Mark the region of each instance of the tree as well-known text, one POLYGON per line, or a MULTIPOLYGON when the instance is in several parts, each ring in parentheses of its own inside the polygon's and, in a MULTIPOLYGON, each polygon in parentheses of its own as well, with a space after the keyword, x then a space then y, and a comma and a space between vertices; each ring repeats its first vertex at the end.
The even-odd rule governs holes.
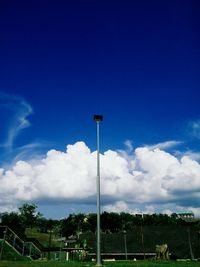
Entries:
POLYGON ((130 214, 125 212, 121 212, 120 215, 121 222, 123 230, 127 230, 125 231, 132 229, 133 227, 133 215, 130 214))
POLYGON ((36 226, 38 219, 40 219, 42 217, 41 213, 37 212, 37 206, 34 204, 25 203, 25 204, 21 205, 23 206, 19 208, 20 216, 23 224, 26 229, 28 227, 33 228, 31 227, 36 226))
POLYGON ((90 213, 87 218, 87 221, 89 225, 89 230, 94 233, 95 233, 97 224, 97 215, 94 213, 90 213))
POLYGON ((63 219, 61 222, 61 227, 62 235, 66 237, 69 237, 71 235, 75 235, 77 231, 77 225, 74 218, 75 215, 71 214, 70 214, 68 218, 63 219))
POLYGON ((120 215, 117 213, 113 212, 109 213, 107 212, 103 212, 101 215, 101 228, 103 232, 109 231, 113 233, 116 232, 120 231, 122 228, 122 224, 120 219, 120 215))
POLYGON ((77 235, 78 239, 79 237, 79 236, 82 232, 86 232, 89 231, 90 227, 89 219, 88 218, 85 214, 80 213, 78 214, 70 214, 69 217, 63 220, 62 219, 61 225, 61 229, 62 233, 64 236, 77 235))
POLYGON ((3 213, 1 217, 2 219, 2 224, 7 226, 13 230, 14 231, 21 236, 24 234, 25 230, 25 228, 22 222, 20 215, 16 212, 9 212, 11 213, 5 212, 7 213, 3 213))

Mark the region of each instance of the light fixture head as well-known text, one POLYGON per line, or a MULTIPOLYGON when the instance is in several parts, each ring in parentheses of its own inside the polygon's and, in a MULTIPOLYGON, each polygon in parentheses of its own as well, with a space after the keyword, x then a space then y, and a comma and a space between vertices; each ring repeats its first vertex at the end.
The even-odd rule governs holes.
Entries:
POLYGON ((96 122, 100 122, 103 121, 103 117, 104 116, 95 114, 93 118, 96 122))

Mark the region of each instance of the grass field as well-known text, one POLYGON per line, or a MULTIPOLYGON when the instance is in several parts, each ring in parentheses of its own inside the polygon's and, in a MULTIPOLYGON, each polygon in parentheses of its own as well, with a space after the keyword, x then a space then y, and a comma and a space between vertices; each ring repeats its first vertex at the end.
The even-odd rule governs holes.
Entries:
MULTIPOLYGON (((102 266, 109 267, 200 267, 200 262, 193 262, 189 261, 183 262, 177 262, 169 261, 165 262, 149 261, 139 261, 135 262, 131 261, 126 262, 121 261, 118 261, 114 262, 105 262, 102 266)), ((43 262, 33 261, 29 262, 13 261, 0 261, 0 267, 90 267, 95 266, 95 263, 89 262, 72 262, 74 261, 66 262, 59 262, 51 261, 43 262)))

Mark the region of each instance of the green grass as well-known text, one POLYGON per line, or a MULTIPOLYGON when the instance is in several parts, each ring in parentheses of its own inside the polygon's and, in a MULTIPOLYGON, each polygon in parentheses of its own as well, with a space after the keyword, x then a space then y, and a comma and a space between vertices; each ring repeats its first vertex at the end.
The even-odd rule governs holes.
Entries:
MULTIPOLYGON (((26 236, 29 238, 34 238, 38 240, 44 247, 48 247, 49 245, 49 233, 41 233, 37 231, 39 230, 32 228, 34 229, 27 228, 25 232, 26 236)), ((52 233, 51 242, 51 246, 59 246, 59 243, 54 241, 54 239, 57 237, 53 234, 52 233)))
MULTIPOLYGON (((169 226, 150 226, 148 227, 144 227, 144 235, 145 251, 153 252, 155 248, 155 244, 164 243, 168 243, 171 252, 175 252, 178 256, 188 258, 190 257, 189 252, 186 227, 182 226, 173 227, 169 226)), ((8 259, 13 261, 0 261, 0 267, 90 267, 95 266, 95 262, 74 262, 72 261, 68 262, 64 261, 60 262, 56 261, 29 261, 27 259, 21 257, 14 252, 13 253, 9 247, 5 247, 3 255, 3 259, 8 259)), ((194 262, 190 261, 180 262, 171 261, 165 262, 150 261, 146 260, 147 261, 127 261, 105 262, 103 266, 108 267, 200 267, 200 262, 194 262)), ((102 251, 111 252, 119 252, 124 251, 124 237, 122 233, 116 234, 102 234, 102 251)), ((132 230, 127 232, 127 244, 128 252, 141 252, 142 250, 141 242, 140 227, 136 227, 132 230)), ((44 245, 48 246, 49 238, 49 234, 38 233, 35 229, 27 229, 26 234, 30 237, 36 238, 44 245)), ((191 236, 193 251, 196 258, 200 258, 200 249, 197 237, 197 228, 193 228, 191 231, 191 236)), ((82 237, 87 239, 89 247, 91 246, 94 249, 96 245, 95 240, 95 234, 90 233, 82 236, 82 237)), ((56 243, 55 241, 56 237, 52 234, 52 242, 55 247, 56 243)))
MULTIPOLYGON (((6 259, 21 261, 25 261, 23 260, 27 261, 27 257, 20 256, 18 253, 5 243, 3 249, 2 254, 2 258, 3 260, 6 259)), ((0 240, 0 249, 2 249, 2 240, 0 240)))
MULTIPOLYGON (((184 262, 174 262, 170 261, 166 262, 148 261, 137 261, 135 262, 131 261, 125 262, 121 261, 117 261, 115 262, 105 262, 102 266, 109 267, 198 267, 200 266, 200 262, 190 262, 192 261, 184 262)), ((95 266, 95 262, 72 262, 74 261, 66 262, 61 262, 49 261, 45 262, 43 261, 39 262, 35 261, 30 262, 4 261, 0 261, 0 267, 90 267, 95 266)))

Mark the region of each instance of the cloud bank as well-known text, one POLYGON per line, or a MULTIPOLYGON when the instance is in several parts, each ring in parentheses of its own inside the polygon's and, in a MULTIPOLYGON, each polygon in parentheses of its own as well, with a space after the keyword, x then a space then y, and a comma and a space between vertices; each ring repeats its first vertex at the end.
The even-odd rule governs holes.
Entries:
MULTIPOLYGON (((118 151, 109 150, 101 154, 101 184, 102 206, 104 210, 136 212, 174 212, 184 210, 193 210, 196 214, 200 214, 199 204, 200 194, 200 164, 188 155, 183 155, 180 159, 173 155, 159 148, 145 147, 138 147, 130 153, 118 151)), ((96 151, 92 152, 84 142, 78 142, 72 145, 68 145, 66 151, 49 150, 45 157, 39 160, 27 161, 19 161, 9 170, 0 169, 0 212, 12 208, 23 201, 27 201, 67 203, 85 203, 89 205, 95 204, 96 184, 96 151)))

